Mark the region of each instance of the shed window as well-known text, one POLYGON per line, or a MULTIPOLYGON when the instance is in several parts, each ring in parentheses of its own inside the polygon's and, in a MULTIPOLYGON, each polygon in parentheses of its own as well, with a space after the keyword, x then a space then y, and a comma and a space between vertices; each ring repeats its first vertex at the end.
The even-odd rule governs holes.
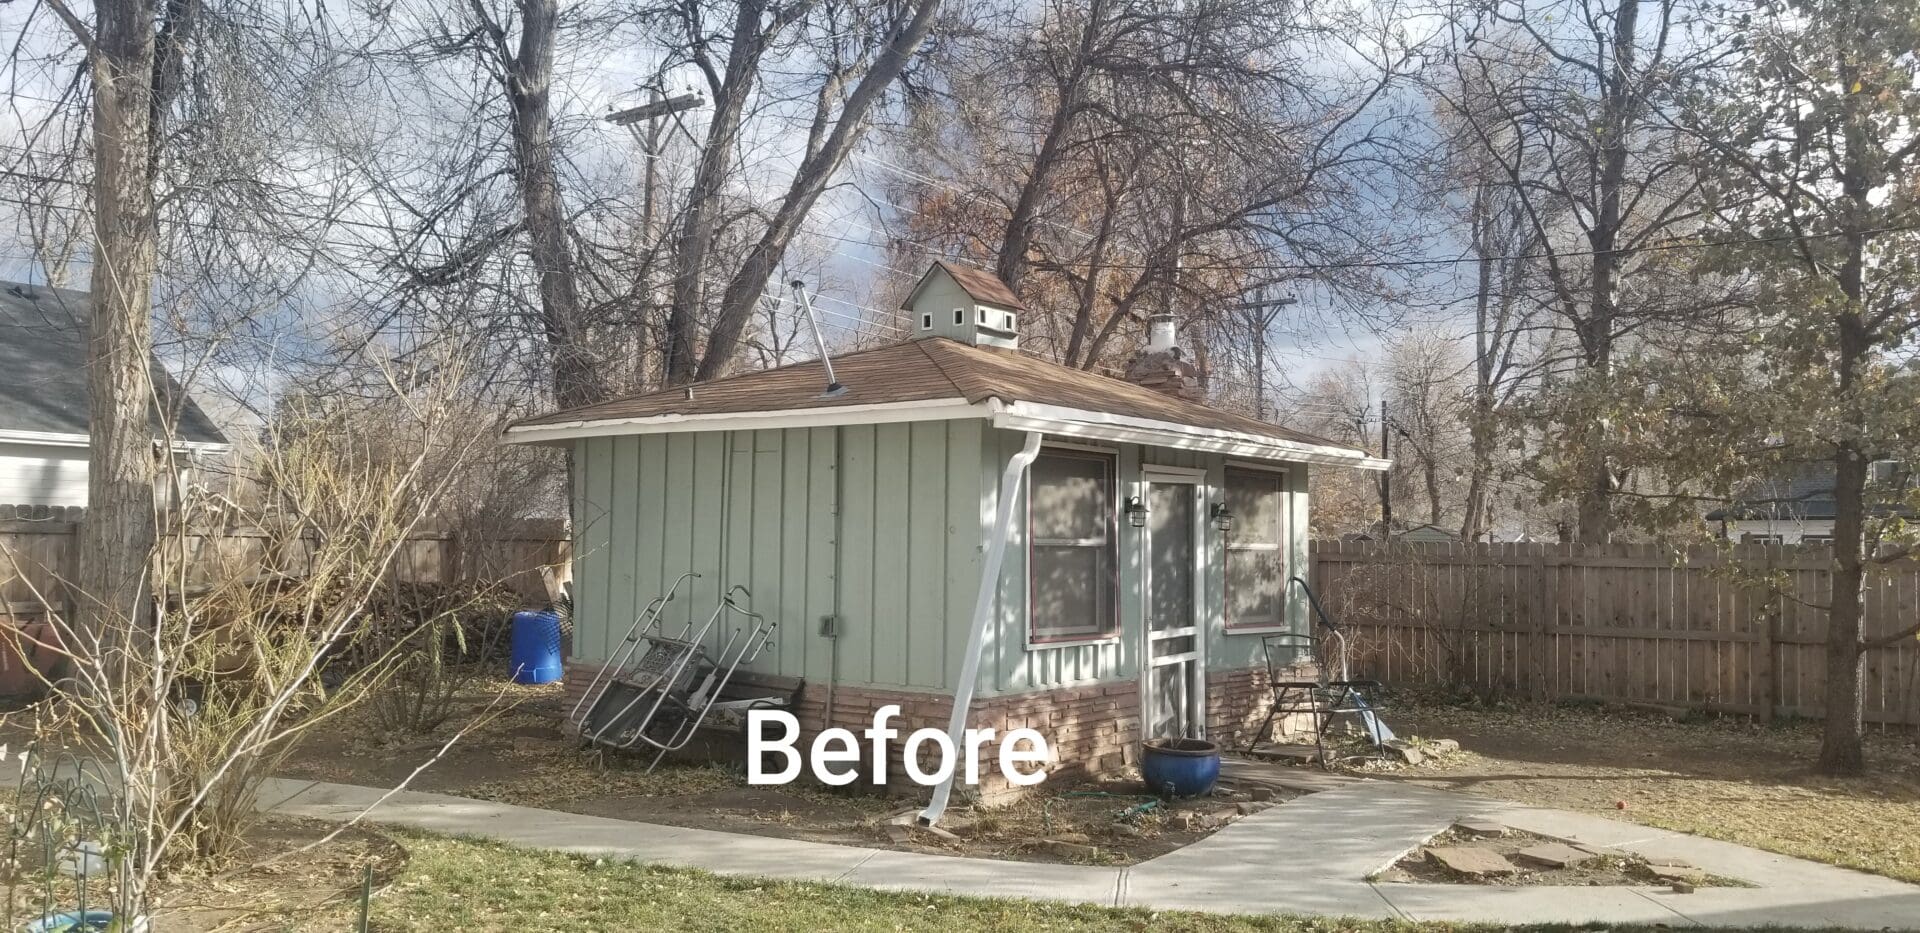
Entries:
POLYGON ((1045 450, 1031 466, 1028 511, 1030 637, 1035 643, 1106 637, 1117 629, 1117 524, 1115 504, 1116 460, 1112 454, 1066 450, 1045 450))
POLYGON ((1246 469, 1226 470, 1226 503, 1235 519, 1226 542, 1226 624, 1231 628, 1271 628, 1284 626, 1285 587, 1288 579, 1289 530, 1287 521, 1286 474, 1278 472, 1246 469))

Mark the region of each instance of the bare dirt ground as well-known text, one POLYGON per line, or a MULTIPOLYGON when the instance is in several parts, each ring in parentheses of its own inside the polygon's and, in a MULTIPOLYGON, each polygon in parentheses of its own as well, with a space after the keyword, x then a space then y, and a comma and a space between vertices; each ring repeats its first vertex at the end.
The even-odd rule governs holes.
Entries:
POLYGON ((1913 735, 1875 734, 1869 740, 1870 773, 1865 777, 1835 778, 1815 774, 1811 768, 1819 743, 1817 728, 1804 724, 1768 726, 1736 721, 1676 722, 1660 716, 1539 705, 1486 708, 1400 705, 1385 716, 1401 736, 1457 739, 1463 752, 1422 764, 1370 776, 1609 816, 1730 841, 1920 883, 1920 746, 1913 735))
POLYGON ((557 687, 507 687, 518 707, 489 719, 480 715, 502 685, 478 686, 456 719, 427 737, 394 737, 381 734, 364 715, 351 713, 308 739, 281 773, 288 777, 392 787, 441 752, 448 739, 464 727, 470 730, 412 780, 408 788, 605 817, 840 844, 927 851, 1027 861, 1128 865, 1189 845, 1246 814, 1285 798, 1252 801, 1251 792, 1224 788, 1216 797, 1150 805, 1136 776, 1066 785, 995 808, 956 804, 942 824, 956 839, 888 826, 888 819, 924 803, 925 795, 885 796, 854 787, 836 788, 802 782, 779 787, 749 785, 739 764, 728 761, 744 742, 736 736, 714 735, 706 749, 716 761, 668 761, 648 774, 649 757, 588 751, 561 731, 562 702, 557 687))

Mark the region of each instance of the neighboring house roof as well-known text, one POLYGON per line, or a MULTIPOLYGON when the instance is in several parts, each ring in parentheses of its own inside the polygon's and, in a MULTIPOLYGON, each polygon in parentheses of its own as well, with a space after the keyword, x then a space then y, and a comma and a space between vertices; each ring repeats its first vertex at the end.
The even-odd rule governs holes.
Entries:
POLYGON ((1437 526, 1430 523, 1423 523, 1394 532, 1394 536, 1405 540, 1424 541, 1456 541, 1460 538, 1457 533, 1437 526))
POLYGON ((910 307, 919 294, 920 288, 932 274, 935 268, 944 271, 974 301, 1018 311, 1026 311, 1025 306, 1004 281, 990 271, 962 267, 943 260, 936 260, 902 305, 902 308, 910 307))
MULTIPOLYGON (((1837 515, 1833 496, 1834 474, 1832 463, 1808 463, 1783 476, 1755 483, 1739 493, 1734 503, 1711 510, 1704 517, 1709 521, 1738 520, 1831 520, 1837 515)), ((1893 510, 1884 504, 1873 507, 1877 513, 1893 510)))
POLYGON ((1054 431, 1041 421, 1071 422, 1090 437, 1115 437, 1185 427, 1216 440, 1243 440, 1253 448, 1272 447, 1371 468, 1384 466, 1358 450, 1339 443, 1178 398, 1114 378, 1038 359, 1013 350, 976 346, 938 337, 912 340, 834 358, 832 368, 845 393, 825 398, 825 368, 817 360, 571 409, 519 421, 508 428, 508 439, 535 442, 562 439, 562 429, 588 429, 597 434, 626 433, 621 426, 670 425, 685 431, 710 420, 714 429, 724 428, 719 416, 805 412, 820 415, 823 423, 851 423, 856 415, 879 410, 999 405, 1007 427, 1054 431))
MULTIPOLYGON (((85 345, 90 306, 88 293, 0 281, 0 430, 21 437, 46 436, 50 440, 87 436, 89 424, 85 345)), ((226 437, 155 360, 152 367, 154 382, 163 400, 179 399, 175 438, 184 443, 227 444, 226 437)))

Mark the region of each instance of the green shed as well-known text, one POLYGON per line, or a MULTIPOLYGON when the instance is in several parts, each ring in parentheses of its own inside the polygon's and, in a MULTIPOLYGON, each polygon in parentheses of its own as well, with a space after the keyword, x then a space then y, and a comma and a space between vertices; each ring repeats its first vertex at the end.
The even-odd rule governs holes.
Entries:
POLYGON ((803 728, 864 727, 880 705, 900 704, 903 729, 946 725, 958 698, 972 727, 1035 728, 1049 739, 1057 769, 1112 770, 1135 760, 1141 739, 1170 735, 1236 741, 1260 722, 1267 697, 1261 635, 1308 629, 1306 601, 1287 581, 1306 567, 1310 469, 1385 467, 1361 451, 1203 405, 1169 319, 1154 322, 1152 340, 1123 380, 1054 364, 1017 349, 1021 302, 991 274, 936 262, 906 301, 913 338, 831 360, 841 391, 831 392, 820 360, 625 398, 521 421, 507 429, 507 442, 566 445, 574 452, 574 632, 567 681, 576 691, 595 674, 645 606, 687 570, 702 574, 668 609, 690 619, 711 612, 729 586, 748 587, 754 609, 779 623, 773 642, 750 666, 756 680, 793 686, 803 728))

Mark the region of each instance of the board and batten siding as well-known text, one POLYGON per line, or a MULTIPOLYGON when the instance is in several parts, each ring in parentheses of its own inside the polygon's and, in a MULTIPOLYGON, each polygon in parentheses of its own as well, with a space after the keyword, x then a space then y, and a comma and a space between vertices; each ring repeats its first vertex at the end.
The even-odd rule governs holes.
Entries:
MULTIPOLYGON (((1025 489, 1023 485, 998 587, 996 622, 990 631, 980 691, 984 694, 1010 694, 1138 679, 1140 671, 1144 617, 1142 574, 1144 531, 1119 520, 1119 638, 1095 642, 1028 646, 1027 547, 1025 536, 1025 489)), ((1228 633, 1224 626, 1224 564, 1222 535, 1207 521, 1203 549, 1202 600, 1208 670, 1224 671, 1263 666, 1260 633, 1228 633)), ((1143 468, 1157 466, 1205 470, 1207 510, 1222 499, 1228 456, 1152 446, 1083 444, 1117 453, 1119 485, 1117 505, 1138 492, 1143 468)), ((1285 463, 1289 501, 1289 575, 1303 574, 1307 565, 1307 465, 1285 463)), ((990 529, 1001 473, 1009 457, 1022 447, 1023 433, 989 429, 981 465, 984 515, 990 529)), ((1305 631, 1306 603, 1298 588, 1289 588, 1286 617, 1291 631, 1305 631)))
POLYGON ((949 691, 966 635, 964 622, 971 610, 984 540, 976 465, 984 426, 979 420, 957 420, 775 430, 660 434, 586 439, 575 445, 575 660, 598 661, 610 656, 645 605, 689 569, 703 576, 686 582, 666 613, 668 635, 689 622, 702 623, 728 587, 743 583, 752 593, 752 608, 779 623, 773 644, 750 669, 823 684, 834 672, 834 640, 821 635, 822 618, 838 615, 839 623, 837 681, 843 683, 949 691))
MULTIPOLYGON (((750 669, 820 682, 951 692, 966 642, 987 539, 993 527, 1002 471, 1025 437, 972 419, 731 432, 674 433, 586 439, 575 444, 575 660, 600 662, 613 652, 638 614, 682 572, 696 571, 666 612, 668 634, 711 613, 725 590, 737 582, 750 588, 753 608, 780 623, 774 643, 750 669), (837 675, 834 640, 820 634, 823 617, 839 618, 837 675)), ((1012 526, 976 691, 988 696, 1138 679, 1142 628, 1141 531, 1119 521, 1121 637, 1093 644, 1028 647, 1024 486, 1012 526)), ((1209 670, 1236 670, 1263 664, 1258 634, 1229 634, 1223 629, 1221 535, 1208 524, 1205 546, 1206 655, 1209 670)), ((1209 506, 1222 496, 1225 456, 1135 445, 1113 445, 1119 456, 1120 502, 1134 492, 1144 465, 1205 469, 1209 506)), ((1289 575, 1306 566, 1306 466, 1288 464, 1293 543, 1289 575)), ((1290 625, 1302 631, 1307 609, 1296 590, 1287 601, 1290 625)))

